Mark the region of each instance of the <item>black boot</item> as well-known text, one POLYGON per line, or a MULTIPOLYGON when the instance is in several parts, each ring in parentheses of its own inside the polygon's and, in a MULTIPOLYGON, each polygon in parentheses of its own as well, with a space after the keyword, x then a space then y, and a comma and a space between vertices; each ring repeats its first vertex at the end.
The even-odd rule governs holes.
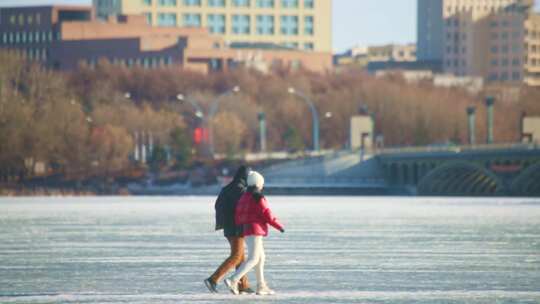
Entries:
POLYGON ((218 293, 217 286, 217 284, 213 282, 210 278, 208 278, 204 280, 204 283, 211 293, 218 293))

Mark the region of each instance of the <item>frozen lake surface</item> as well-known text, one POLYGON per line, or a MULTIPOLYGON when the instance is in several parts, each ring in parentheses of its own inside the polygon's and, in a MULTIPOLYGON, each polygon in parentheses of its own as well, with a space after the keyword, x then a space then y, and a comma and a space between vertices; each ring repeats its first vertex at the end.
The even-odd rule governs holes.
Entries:
MULTIPOLYGON (((270 286, 278 292, 273 296, 232 296, 221 283, 218 295, 209 294, 202 281, 209 276, 228 254, 228 246, 221 232, 214 232, 213 197, 117 198, 0 198, 0 303, 351 303, 540 303, 540 200, 528 199, 361 198, 354 197, 270 197, 268 202, 286 227, 285 235, 272 230, 265 243, 267 257, 266 274, 270 286)), ((253 273, 250 281, 255 285, 253 273)))

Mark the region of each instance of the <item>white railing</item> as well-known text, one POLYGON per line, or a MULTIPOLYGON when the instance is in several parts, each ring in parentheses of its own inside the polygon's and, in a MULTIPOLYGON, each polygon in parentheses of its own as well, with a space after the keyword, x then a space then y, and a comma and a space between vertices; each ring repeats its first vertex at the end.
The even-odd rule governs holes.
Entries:
POLYGON ((304 186, 317 187, 369 187, 367 186, 381 187, 388 186, 385 180, 381 178, 347 178, 325 177, 303 178, 285 177, 287 178, 273 178, 266 181, 265 186, 268 187, 282 187, 291 188, 304 186))
POLYGON ((378 155, 391 154, 416 153, 448 152, 459 153, 469 151, 482 151, 505 150, 533 150, 540 149, 539 145, 535 143, 503 143, 499 144, 483 144, 475 145, 445 146, 438 146, 416 147, 402 147, 390 148, 378 149, 373 152, 378 155))

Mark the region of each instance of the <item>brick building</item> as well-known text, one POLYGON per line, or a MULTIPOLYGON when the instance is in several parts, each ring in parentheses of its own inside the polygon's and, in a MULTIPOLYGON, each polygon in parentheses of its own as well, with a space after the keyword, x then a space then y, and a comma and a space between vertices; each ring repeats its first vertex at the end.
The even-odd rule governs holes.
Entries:
POLYGON ((266 44, 246 44, 227 46, 222 37, 211 35, 205 28, 189 27, 156 27, 149 25, 144 15, 113 15, 106 21, 96 20, 92 7, 86 6, 45 6, 43 7, 0 8, 0 48, 17 50, 23 53, 28 59, 42 62, 46 66, 61 70, 70 70, 83 63, 93 66, 100 60, 105 59, 115 64, 148 68, 171 65, 177 65, 203 72, 214 70, 225 70, 231 67, 244 64, 265 71, 274 65, 280 65, 295 68, 303 67, 312 71, 321 72, 331 68, 332 64, 331 53, 307 52, 266 44))

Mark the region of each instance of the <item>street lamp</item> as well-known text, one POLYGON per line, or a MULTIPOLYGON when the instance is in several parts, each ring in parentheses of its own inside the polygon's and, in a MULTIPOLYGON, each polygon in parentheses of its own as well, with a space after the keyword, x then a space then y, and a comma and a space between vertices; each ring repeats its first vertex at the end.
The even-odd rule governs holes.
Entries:
POLYGON ((312 136, 313 144, 313 148, 316 152, 320 151, 319 140, 319 120, 318 113, 312 100, 306 95, 292 87, 289 87, 288 90, 289 94, 299 97, 307 103, 310 108, 312 115, 312 125, 313 123, 312 129, 313 133, 312 136))
POLYGON ((236 94, 240 92, 240 87, 238 86, 234 86, 234 87, 223 93, 217 97, 216 98, 212 104, 209 112, 207 122, 208 120, 208 133, 210 148, 210 152, 213 157, 215 152, 214 146, 213 135, 213 129, 211 125, 212 120, 214 116, 215 116, 219 109, 219 105, 221 100, 226 97, 232 94, 236 94))
POLYGON ((199 103, 194 99, 188 96, 186 96, 180 93, 176 96, 178 101, 182 102, 186 101, 192 105, 195 109, 195 116, 199 118, 199 119, 203 119, 204 117, 204 113, 199 103))

